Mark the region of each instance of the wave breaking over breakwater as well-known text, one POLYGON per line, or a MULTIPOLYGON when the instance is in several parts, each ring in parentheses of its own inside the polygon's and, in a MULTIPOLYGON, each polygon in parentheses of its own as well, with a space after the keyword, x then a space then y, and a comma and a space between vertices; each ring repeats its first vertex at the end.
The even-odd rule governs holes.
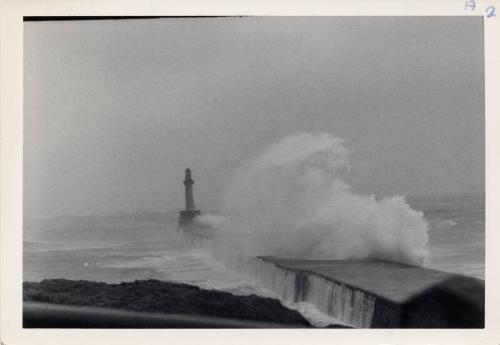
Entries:
POLYGON ((381 298, 362 289, 345 284, 342 280, 328 279, 312 272, 281 267, 277 258, 293 258, 297 260, 342 260, 357 259, 380 260, 419 266, 424 263, 428 254, 428 225, 422 213, 411 208, 402 195, 378 199, 371 195, 356 194, 344 180, 350 169, 349 152, 343 145, 343 140, 326 133, 297 133, 276 143, 240 167, 226 192, 220 208, 222 215, 206 214, 195 218, 196 225, 214 229, 210 236, 192 239, 231 269, 251 275, 265 287, 278 295, 284 303, 295 308, 301 303, 313 305, 322 314, 331 318, 332 323, 341 323, 360 328, 374 326, 375 301, 381 298))
POLYGON ((259 155, 250 160, 239 169, 225 194, 221 207, 223 216, 205 215, 198 217, 198 222, 218 229, 217 240, 239 249, 251 257, 267 255, 313 259, 333 259, 374 258, 416 265, 421 265, 428 254, 428 226, 422 213, 411 208, 401 196, 377 199, 372 195, 362 195, 354 193, 344 179, 350 169, 349 152, 343 145, 343 140, 326 133, 298 133, 275 143, 259 155))

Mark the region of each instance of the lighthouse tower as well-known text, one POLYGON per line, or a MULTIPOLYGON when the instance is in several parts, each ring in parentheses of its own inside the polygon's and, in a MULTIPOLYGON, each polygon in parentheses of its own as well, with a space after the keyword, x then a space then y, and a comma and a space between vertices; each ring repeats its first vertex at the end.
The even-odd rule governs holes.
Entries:
POLYGON ((182 225, 187 225, 191 223, 193 218, 201 213, 201 211, 197 209, 194 204, 193 190, 193 186, 194 182, 191 175, 191 171, 188 167, 185 171, 185 178, 183 182, 185 189, 185 210, 180 211, 179 220, 179 225, 184 226, 182 225))

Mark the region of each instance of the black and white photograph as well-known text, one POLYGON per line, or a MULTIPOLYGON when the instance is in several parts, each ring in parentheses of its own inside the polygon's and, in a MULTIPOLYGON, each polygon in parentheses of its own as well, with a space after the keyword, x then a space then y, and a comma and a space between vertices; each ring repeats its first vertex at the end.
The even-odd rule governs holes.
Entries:
MULTIPOLYGON (((22 94, 20 227, 19 300, 21 332, 89 331, 183 329, 187 332, 233 329, 298 329, 334 340, 336 334, 372 329, 386 330, 471 329, 482 331, 491 326, 486 317, 494 306, 487 303, 487 256, 487 220, 490 216, 487 159, 488 90, 486 24, 496 19, 495 9, 474 1, 457 2, 465 13, 475 11, 477 15, 290 15, 216 14, 150 12, 140 15, 78 13, 37 15, 36 11, 22 15, 22 81, 22 94)), ((2 288, 2 304, 12 295, 12 284, 2 288)), ((8 203, 2 193, 2 217, 8 203)), ((4 193, 9 174, 2 172, 4 193)), ((7 230, 2 219, 4 249, 7 230)), ((1 275, 6 280, 4 254, 1 275)))
POLYGON ((485 217, 484 158, 484 57, 482 17, 248 17, 92 18, 24 18, 24 77, 23 326, 29 328, 465 328, 484 328, 485 217))

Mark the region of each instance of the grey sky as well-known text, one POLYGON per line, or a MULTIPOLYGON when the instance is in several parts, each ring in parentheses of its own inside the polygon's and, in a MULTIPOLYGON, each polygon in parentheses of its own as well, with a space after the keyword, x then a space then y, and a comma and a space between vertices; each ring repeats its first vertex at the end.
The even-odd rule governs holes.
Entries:
POLYGON ((144 210, 176 210, 183 206, 182 172, 187 165, 193 169, 197 204, 204 209, 215 209, 225 184, 243 161, 279 138, 300 131, 326 131, 345 139, 345 145, 351 152, 352 169, 348 181, 356 192, 381 196, 398 194, 479 193, 484 191, 484 97, 482 17, 321 17, 297 18, 257 17, 253 18, 217 18, 25 23, 24 63, 25 209, 28 215, 80 214, 144 210))

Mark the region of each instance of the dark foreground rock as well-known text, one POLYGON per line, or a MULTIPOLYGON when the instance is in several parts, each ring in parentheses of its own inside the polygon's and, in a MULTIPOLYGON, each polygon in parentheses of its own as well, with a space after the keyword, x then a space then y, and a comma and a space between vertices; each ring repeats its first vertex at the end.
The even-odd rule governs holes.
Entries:
POLYGON ((75 281, 62 279, 52 279, 39 282, 23 282, 23 301, 28 302, 39 302, 66 305, 99 307, 133 311, 172 314, 181 314, 276 323, 301 327, 311 326, 300 313, 286 308, 276 299, 259 297, 255 295, 243 296, 238 296, 225 292, 202 289, 192 285, 152 280, 148 280, 111 284, 79 280, 75 281))

